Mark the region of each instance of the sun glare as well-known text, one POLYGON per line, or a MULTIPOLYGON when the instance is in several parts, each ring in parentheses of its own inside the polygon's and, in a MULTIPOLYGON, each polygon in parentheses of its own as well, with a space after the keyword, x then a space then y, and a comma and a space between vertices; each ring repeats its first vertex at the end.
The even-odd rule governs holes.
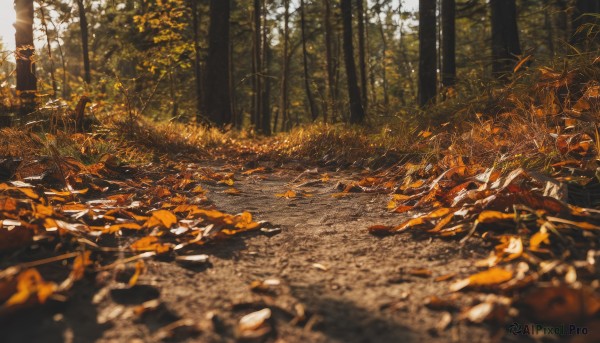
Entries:
POLYGON ((14 50, 14 29, 13 25, 15 21, 14 0, 0 0, 0 37, 2 44, 3 50, 14 50))

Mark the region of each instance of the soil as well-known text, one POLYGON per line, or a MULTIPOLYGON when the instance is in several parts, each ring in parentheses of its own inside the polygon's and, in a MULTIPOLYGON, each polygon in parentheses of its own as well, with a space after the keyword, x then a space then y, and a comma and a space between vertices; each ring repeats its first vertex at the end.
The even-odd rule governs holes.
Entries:
MULTIPOLYGON (((231 342, 239 340, 277 342, 488 342, 506 333, 503 327, 494 331, 482 326, 468 325, 458 320, 459 312, 450 310, 453 322, 445 328, 438 328, 447 311, 428 309, 425 305, 431 295, 451 299, 448 288, 450 281, 433 281, 438 276, 456 273, 456 279, 475 272, 474 261, 486 257, 489 250, 475 239, 463 247, 455 240, 432 239, 426 235, 404 234, 380 237, 371 235, 365 229, 374 224, 398 225, 404 218, 385 209, 390 195, 374 193, 352 193, 336 199, 336 182, 361 179, 359 173, 333 172, 328 182, 318 182, 320 176, 291 169, 280 169, 272 173, 241 176, 237 172, 235 187, 242 192, 238 195, 222 193, 227 187, 207 185, 208 195, 217 209, 232 213, 250 211, 257 220, 265 220, 282 231, 269 234, 255 231, 202 247, 200 253, 209 254, 209 263, 195 267, 154 259, 146 261, 147 270, 132 289, 128 288, 124 277, 113 271, 90 276, 75 287, 66 302, 44 307, 34 313, 29 311, 4 320, 0 327, 3 342, 151 342, 165 341, 202 342, 231 342), (236 328, 241 317, 264 308, 271 308, 270 331, 256 334, 259 338, 241 337, 236 328), (251 290, 251 282, 276 278, 281 284, 264 291, 251 290), (131 311, 142 303, 154 299, 161 301, 158 309, 138 315, 131 311), (303 190, 313 196, 288 199, 274 196, 289 189, 303 190), (406 271, 424 267, 432 272, 431 276, 414 276, 406 271)), ((459 306, 467 304, 477 295, 462 294, 453 300, 459 306)))

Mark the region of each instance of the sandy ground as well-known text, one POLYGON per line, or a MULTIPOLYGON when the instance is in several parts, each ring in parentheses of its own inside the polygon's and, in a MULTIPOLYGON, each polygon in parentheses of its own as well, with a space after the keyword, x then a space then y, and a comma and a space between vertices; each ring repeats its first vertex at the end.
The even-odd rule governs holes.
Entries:
MULTIPOLYGON (((207 186, 208 196, 218 209, 232 213, 250 210, 257 220, 266 220, 281 231, 273 236, 258 232, 238 236, 203 247, 199 252, 210 255, 210 263, 197 267, 186 267, 169 261, 151 260, 146 263, 148 268, 132 291, 125 288, 127 279, 111 272, 89 277, 76 287, 66 303, 48 306, 34 313, 30 311, 4 320, 0 325, 2 342, 147 342, 165 341, 204 342, 230 342, 243 340, 235 327, 242 316, 264 308, 271 308, 270 331, 258 338, 244 338, 254 342, 487 342, 495 339, 493 331, 481 326, 473 326, 456 321, 457 313, 450 311, 454 322, 443 330, 435 329, 447 314, 442 310, 430 310, 424 304, 431 294, 446 298, 449 282, 434 282, 435 277, 451 273, 461 277, 475 272, 473 261, 485 257, 488 251, 475 238, 468 246, 460 247, 458 242, 408 234, 380 237, 370 235, 365 228, 375 224, 399 224, 402 218, 385 210, 389 195, 372 193, 355 193, 335 199, 335 182, 361 178, 349 172, 330 173, 331 181, 324 183, 315 182, 299 187, 304 182, 319 179, 318 175, 307 175, 296 180, 301 170, 284 170, 275 173, 237 176, 235 187, 242 192, 238 195, 222 193, 227 187, 207 186), (133 314, 131 309, 152 298, 161 301, 160 309, 140 315, 133 314), (250 285, 254 280, 277 279, 281 284, 263 292, 252 291, 250 285), (294 187, 312 193, 311 197, 287 199, 274 196, 294 187), (405 272, 414 268, 425 268, 432 271, 432 277, 417 277, 405 272), (197 325, 198 330, 172 329, 182 323, 197 325)), ((453 301, 462 306, 472 300, 471 296, 462 294, 453 301)))

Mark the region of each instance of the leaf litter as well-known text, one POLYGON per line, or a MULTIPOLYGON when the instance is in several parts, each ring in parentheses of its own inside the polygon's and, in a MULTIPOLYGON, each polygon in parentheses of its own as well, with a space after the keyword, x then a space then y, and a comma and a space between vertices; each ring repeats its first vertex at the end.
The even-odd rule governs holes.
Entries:
MULTIPOLYGON (((121 164, 115 156, 104 156, 98 163, 88 166, 78 163, 70 163, 65 169, 63 186, 41 182, 35 184, 19 181, 0 183, 0 253, 17 256, 2 264, 4 268, 0 273, 0 317, 22 309, 42 305, 52 299, 63 301, 73 286, 87 274, 117 268, 129 263, 135 263, 135 270, 127 282, 129 287, 137 287, 146 268, 144 260, 161 256, 184 265, 207 264, 209 256, 205 254, 193 254, 207 244, 249 231, 259 230, 263 226, 248 212, 233 215, 219 211, 212 206, 201 183, 230 186, 234 184, 234 173, 221 174, 206 168, 191 169, 183 163, 173 163, 168 167, 172 171, 166 174, 162 168, 151 165, 141 168, 121 164), (41 250, 53 256, 33 262, 21 262, 17 253, 24 249, 41 250), (60 261, 71 261, 66 266, 71 270, 62 280, 59 273, 51 273, 43 266, 60 261)), ((265 171, 257 168, 246 175, 265 171)))

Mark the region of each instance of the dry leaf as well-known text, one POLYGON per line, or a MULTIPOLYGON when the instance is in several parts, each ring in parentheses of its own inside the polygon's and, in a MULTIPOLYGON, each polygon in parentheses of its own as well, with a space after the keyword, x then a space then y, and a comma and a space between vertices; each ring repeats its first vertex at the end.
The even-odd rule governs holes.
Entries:
POLYGON ((482 272, 472 275, 465 279, 456 282, 450 286, 450 290, 453 292, 460 290, 466 287, 493 286, 500 284, 509 280, 513 278, 513 272, 500 268, 494 267, 482 272))
POLYGON ((268 307, 259 311, 248 314, 241 318, 239 322, 238 327, 240 331, 253 331, 258 329, 270 318, 272 313, 268 307))

